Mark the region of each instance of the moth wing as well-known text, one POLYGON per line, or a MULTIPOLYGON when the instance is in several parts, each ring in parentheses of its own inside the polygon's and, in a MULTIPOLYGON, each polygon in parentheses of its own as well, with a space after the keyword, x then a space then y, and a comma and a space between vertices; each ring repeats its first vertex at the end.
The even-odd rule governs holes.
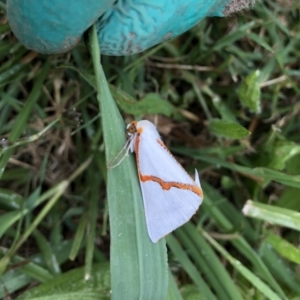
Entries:
POLYGON ((148 175, 155 176, 161 179, 166 182, 176 182, 184 184, 195 185, 196 183, 184 169, 174 157, 160 139, 154 139, 145 135, 141 135, 140 139, 139 148, 138 154, 139 170, 143 175, 148 175))
MULTIPOLYGON (((197 210, 199 206, 202 202, 202 198, 194 192, 188 189, 183 189, 179 187, 173 187, 164 190, 160 184, 152 180, 142 181, 140 177, 140 183, 143 197, 148 233, 152 241, 156 242, 161 238, 165 236, 188 221, 197 210)), ((146 136, 141 135, 138 154, 139 172, 143 175, 149 175, 161 179, 165 182, 175 182, 181 184, 185 184, 193 186, 197 185, 200 187, 199 177, 194 181, 172 155, 160 140, 152 139, 146 136)), ((198 177, 197 170, 195 175, 198 177)))

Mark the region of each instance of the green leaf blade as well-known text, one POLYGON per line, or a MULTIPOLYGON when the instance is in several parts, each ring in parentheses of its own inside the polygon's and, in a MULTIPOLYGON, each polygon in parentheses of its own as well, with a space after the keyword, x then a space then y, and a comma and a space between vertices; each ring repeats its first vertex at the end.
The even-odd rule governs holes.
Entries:
MULTIPOLYGON (((123 160, 120 165, 107 171, 107 196, 109 209, 111 241, 111 279, 112 299, 143 299, 145 294, 150 299, 166 299, 168 290, 168 276, 167 259, 165 241, 162 240, 155 244, 150 241, 147 232, 140 188, 137 176, 136 167, 131 156, 123 160)), ((95 26, 93 27, 91 37, 92 53, 96 78, 99 105, 101 110, 102 124, 105 146, 106 159, 109 161, 114 157, 125 144, 124 128, 125 128, 122 118, 112 97, 102 67, 99 63, 99 48, 97 51, 98 43, 95 26)))

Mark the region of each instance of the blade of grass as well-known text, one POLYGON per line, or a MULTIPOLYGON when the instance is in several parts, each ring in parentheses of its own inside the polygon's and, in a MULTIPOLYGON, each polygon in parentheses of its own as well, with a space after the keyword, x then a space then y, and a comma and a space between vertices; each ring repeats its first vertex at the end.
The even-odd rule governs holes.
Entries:
POLYGON ((266 237, 265 242, 272 246, 279 254, 292 262, 297 263, 295 264, 300 264, 300 250, 296 247, 279 236, 274 234, 270 234, 266 237))
POLYGON ((48 270, 50 270, 51 273, 55 275, 61 273, 60 266, 55 255, 50 243, 48 241, 45 237, 40 231, 36 229, 33 234, 34 237, 36 241, 43 259, 46 265, 48 270))
MULTIPOLYGON (((209 217, 214 220, 218 225, 221 231, 230 232, 234 229, 235 225, 232 223, 232 219, 227 215, 223 214, 226 212, 226 205, 228 205, 228 200, 225 198, 217 191, 211 186, 204 181, 202 184, 205 196, 205 201, 203 202, 203 206, 204 210, 208 213, 209 217), (221 207, 221 203, 225 203, 221 207)), ((246 233, 242 237, 239 233, 236 238, 231 240, 231 242, 241 254, 247 258, 253 265, 257 269, 260 276, 280 295, 284 298, 284 293, 281 287, 276 281, 267 267, 264 263, 259 255, 253 249, 249 243, 246 238, 246 233)), ((255 241, 259 238, 251 235, 251 240, 255 241)), ((230 217, 237 214, 230 212, 230 217)), ((250 236, 248 236, 248 241, 250 238, 250 236)))
MULTIPOLYGON (((45 282, 53 278, 53 276, 49 271, 42 267, 40 265, 25 259, 21 256, 15 255, 12 259, 12 264, 20 266, 19 268, 13 269, 8 272, 4 275, 4 277, 9 275, 9 272, 16 272, 16 269, 24 274, 29 276, 39 281, 40 282, 45 282)), ((5 256, 8 250, 3 248, 0 248, 0 256, 5 256)))
POLYGON ((203 279, 191 260, 190 259, 184 250, 181 245, 173 235, 172 234, 167 236, 167 243, 171 250, 174 254, 184 269, 190 277, 201 292, 202 292, 205 297, 205 299, 215 300, 217 299, 210 289, 206 282, 203 279))
POLYGON ((204 273, 210 283, 210 285, 217 294, 219 299, 242 299, 241 295, 231 277, 211 247, 203 237, 201 236, 192 223, 189 222, 177 230, 176 233, 183 245, 185 245, 194 261, 196 266, 204 273))
POLYGON ((287 286, 290 291, 294 291, 296 294, 300 294, 300 281, 297 275, 291 267, 291 265, 286 263, 286 261, 281 258, 268 243, 264 242, 260 245, 259 254, 270 270, 281 284, 283 283, 287 286))
POLYGON ((259 182, 263 184, 267 184, 271 180, 273 180, 288 186, 300 188, 300 175, 289 175, 282 172, 275 171, 264 167, 252 168, 247 167, 237 164, 229 162, 219 158, 206 155, 199 155, 198 151, 193 149, 183 148, 176 147, 175 152, 188 155, 196 159, 227 168, 231 170, 236 171, 246 176, 254 179, 259 182))
POLYGON ((79 223, 77 230, 75 234, 74 240, 73 242, 71 251, 69 256, 70 260, 74 260, 77 256, 81 247, 85 232, 85 230, 87 222, 87 215, 86 213, 82 215, 80 220, 79 223))
MULTIPOLYGON (((145 294, 150 299, 165 299, 167 294, 168 284, 168 274, 165 241, 161 240, 157 244, 153 244, 150 240, 147 233, 140 189, 136 169, 132 157, 128 157, 117 168, 107 170, 107 196, 109 207, 111 242, 111 277, 112 299, 143 299, 145 294)), ((106 160, 110 161, 123 146, 125 142, 123 121, 112 97, 101 65, 99 61, 100 57, 100 51, 95 26, 90 31, 90 40, 91 50, 96 80, 99 105, 101 113, 103 133, 104 137, 106 160)))
POLYGON ((71 182, 84 170, 87 168, 91 161, 91 158, 89 158, 67 179, 59 183, 56 187, 56 191, 52 197, 43 208, 24 233, 18 239, 15 244, 11 247, 7 253, 0 261, 0 274, 4 271, 11 258, 15 255, 16 252, 32 233, 48 213, 53 207, 58 200, 63 194, 66 190, 71 182))
POLYGON ((6 151, 12 150, 12 149, 22 145, 24 145, 28 143, 33 142, 37 140, 50 129, 57 123, 59 122, 60 118, 58 118, 48 124, 44 129, 35 134, 31 136, 22 138, 15 141, 11 143, 6 147, 3 147, 3 149, 0 149, 0 157, 6 151))
POLYGON ((291 210, 269 205, 259 203, 248 200, 245 205, 243 209, 243 213, 247 216, 263 220, 267 222, 272 222, 270 223, 290 228, 300 231, 300 213, 291 210))
MULTIPOLYGON (((25 103, 25 104, 9 136, 9 141, 12 142, 16 141, 22 133, 25 127, 26 127, 26 123, 28 119, 32 114, 32 110, 36 102, 39 98, 39 96, 42 90, 42 85, 46 78, 48 74, 50 66, 50 64, 48 61, 43 67, 40 74, 34 82, 33 88, 25 103)), ((0 159, 0 180, 6 167, 8 161, 12 154, 12 150, 7 150, 0 159)))
POLYGON ((272 289, 261 280, 253 273, 248 269, 239 261, 232 256, 218 243, 207 233, 203 230, 201 230, 201 231, 203 235, 214 248, 227 259, 234 268, 242 275, 266 297, 271 300, 278 300, 283 299, 288 300, 287 296, 283 298, 275 293, 272 289))
POLYGON ((167 299, 165 300, 183 300, 183 299, 178 289, 177 285, 173 276, 170 270, 169 273, 169 285, 167 299))
POLYGON ((93 174, 90 171, 89 175, 90 177, 88 182, 89 182, 91 186, 89 190, 88 196, 89 200, 89 208, 87 214, 88 214, 87 229, 86 249, 85 258, 85 280, 88 280, 91 276, 93 260, 93 255, 95 244, 94 240, 96 236, 97 216, 99 203, 98 191, 100 184, 100 178, 99 174, 93 174))

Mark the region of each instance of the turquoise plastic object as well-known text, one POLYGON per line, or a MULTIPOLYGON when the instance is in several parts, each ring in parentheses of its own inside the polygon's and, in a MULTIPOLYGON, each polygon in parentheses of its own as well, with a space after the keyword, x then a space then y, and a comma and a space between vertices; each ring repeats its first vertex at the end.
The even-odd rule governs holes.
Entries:
POLYGON ((14 33, 21 43, 35 51, 48 54, 66 52, 75 46, 89 26, 97 21, 98 35, 102 54, 111 55, 128 55, 137 53, 157 44, 175 37, 189 29, 199 22, 203 18, 211 16, 223 16, 229 3, 236 1, 234 0, 116 0, 7 0, 7 11, 9 22, 14 33))
POLYGON ((175 37, 186 31, 194 26, 201 20, 206 17, 215 16, 223 16, 228 3, 232 0, 136 0, 124 0, 120 1, 109 10, 104 15, 97 23, 98 33, 102 53, 108 55, 128 55, 140 52, 150 47, 175 37))
POLYGON ((9 22, 12 30, 20 42, 30 49, 37 52, 49 54, 66 52, 73 48, 79 41, 86 30, 108 9, 114 4, 115 0, 58 0, 7 0, 7 13, 9 22))

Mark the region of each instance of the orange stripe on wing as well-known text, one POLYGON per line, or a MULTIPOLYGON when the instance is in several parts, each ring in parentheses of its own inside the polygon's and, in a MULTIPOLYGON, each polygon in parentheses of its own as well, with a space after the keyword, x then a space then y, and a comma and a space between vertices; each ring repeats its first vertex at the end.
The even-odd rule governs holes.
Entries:
POLYGON ((155 176, 149 175, 143 175, 140 173, 139 172, 139 177, 142 182, 151 181, 158 183, 161 186, 163 190, 168 190, 172 188, 172 187, 177 188, 184 190, 189 190, 200 196, 202 199, 203 197, 203 193, 201 188, 196 185, 185 184, 176 182, 167 182, 155 176))
MULTIPOLYGON (((153 181, 157 183, 161 186, 163 190, 168 190, 173 187, 185 190, 189 190, 197 194, 198 195, 202 198, 203 198, 203 192, 201 188, 195 184, 195 185, 186 184, 175 182, 167 182, 155 176, 149 175, 145 175, 141 174, 139 164, 139 150, 140 136, 142 132, 142 128, 137 129, 137 135, 136 139, 135 148, 136 158, 139 176, 140 180, 143 182, 149 181, 153 181)), ((157 140, 160 146, 164 147, 164 149, 168 151, 169 154, 173 157, 173 156, 168 149, 161 140, 157 140)), ((177 161, 175 158, 173 159, 182 167, 177 161)), ((182 169, 185 171, 183 168, 182 169)))

